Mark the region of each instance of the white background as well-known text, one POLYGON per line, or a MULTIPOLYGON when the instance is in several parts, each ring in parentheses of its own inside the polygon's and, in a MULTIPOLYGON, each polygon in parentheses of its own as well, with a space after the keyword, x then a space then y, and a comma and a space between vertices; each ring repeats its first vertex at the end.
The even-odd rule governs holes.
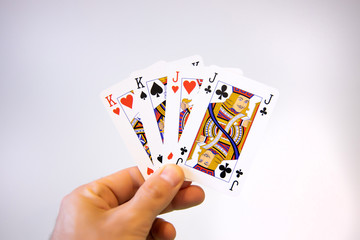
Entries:
POLYGON ((206 201, 199 207, 164 215, 177 226, 178 239, 328 239, 354 240, 360 238, 359 200, 360 108, 359 100, 360 52, 360 7, 358 1, 343 0, 211 1, 37 1, 1 0, 0 5, 0 170, 0 239, 47 239, 52 231, 61 198, 77 186, 132 165, 133 161, 115 129, 99 98, 100 91, 127 77, 132 71, 146 67, 159 60, 170 61, 196 54, 202 55, 207 65, 215 64, 226 67, 239 67, 244 70, 244 75, 279 89, 281 95, 267 131, 263 146, 257 156, 240 196, 233 199, 206 188, 206 201))

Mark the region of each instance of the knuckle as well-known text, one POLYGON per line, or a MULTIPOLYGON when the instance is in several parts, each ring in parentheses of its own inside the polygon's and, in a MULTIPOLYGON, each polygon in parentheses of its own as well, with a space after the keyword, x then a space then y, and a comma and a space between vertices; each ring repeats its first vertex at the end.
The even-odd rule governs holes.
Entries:
POLYGON ((150 196, 151 198, 158 199, 164 198, 167 194, 167 192, 168 192, 164 186, 158 185, 149 185, 145 187, 144 188, 144 196, 150 196))

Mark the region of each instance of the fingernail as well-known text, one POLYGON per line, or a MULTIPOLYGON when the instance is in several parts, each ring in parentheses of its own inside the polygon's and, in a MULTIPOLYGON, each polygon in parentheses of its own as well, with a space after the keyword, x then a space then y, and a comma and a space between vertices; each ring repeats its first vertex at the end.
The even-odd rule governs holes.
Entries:
POLYGON ((175 166, 167 165, 167 167, 166 165, 160 174, 160 177, 164 179, 166 181, 170 183, 173 187, 177 186, 180 182, 184 180, 181 173, 179 171, 175 166))

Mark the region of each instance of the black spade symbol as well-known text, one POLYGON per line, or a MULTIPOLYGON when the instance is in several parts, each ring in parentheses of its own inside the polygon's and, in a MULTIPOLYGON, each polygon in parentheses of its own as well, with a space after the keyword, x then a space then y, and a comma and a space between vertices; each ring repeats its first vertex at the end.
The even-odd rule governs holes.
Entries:
POLYGON ((140 95, 140 98, 144 100, 146 99, 147 95, 142 91, 140 95))
POLYGON ((155 96, 156 94, 156 97, 159 97, 160 95, 163 91, 163 90, 157 83, 153 83, 151 90, 151 94, 155 96))

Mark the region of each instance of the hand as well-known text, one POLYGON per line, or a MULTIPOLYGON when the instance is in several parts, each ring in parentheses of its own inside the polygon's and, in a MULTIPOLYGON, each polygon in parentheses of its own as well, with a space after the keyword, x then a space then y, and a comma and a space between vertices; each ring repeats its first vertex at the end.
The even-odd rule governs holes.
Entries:
POLYGON ((181 209, 188 208, 200 204, 205 198, 204 192, 200 187, 191 185, 191 182, 184 182, 184 174, 180 166, 173 165, 166 165, 157 171, 145 182, 137 167, 128 168, 88 184, 81 186, 65 197, 62 202, 54 230, 51 239, 88 239, 86 240, 97 239, 107 240, 110 239, 174 239, 176 234, 175 229, 172 224, 162 219, 157 217, 159 214, 181 209))
POLYGON ((246 127, 246 128, 250 125, 252 121, 250 120, 245 120, 244 122, 243 120, 242 126, 246 127))
POLYGON ((201 135, 200 135, 197 141, 199 143, 201 143, 205 141, 205 136, 201 135))

